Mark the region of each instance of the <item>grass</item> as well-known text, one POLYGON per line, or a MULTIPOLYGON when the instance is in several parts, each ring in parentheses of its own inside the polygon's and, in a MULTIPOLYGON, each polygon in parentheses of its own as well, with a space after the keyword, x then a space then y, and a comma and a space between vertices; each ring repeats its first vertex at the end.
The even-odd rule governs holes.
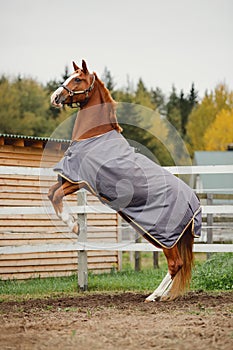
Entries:
POLYGON ((209 291, 212 290, 233 290, 233 253, 223 253, 225 254, 216 253, 211 256, 211 258, 203 263, 197 262, 196 266, 193 273, 192 286, 196 289, 201 289, 209 291))
POLYGON ((62 294, 64 293, 68 295, 77 292, 77 278, 76 274, 68 277, 46 278, 42 279, 38 278, 25 280, 22 281, 18 280, 14 280, 0 281, 0 301, 2 296, 3 300, 8 296, 16 296, 20 298, 22 297, 26 299, 29 297, 45 297, 51 295, 62 294))
POLYGON ((89 289, 93 291, 138 291, 142 292, 145 291, 149 291, 156 288, 154 287, 159 284, 167 272, 163 269, 156 269, 158 270, 150 269, 145 269, 141 271, 137 272, 132 269, 128 269, 118 272, 113 272, 109 274, 94 275, 90 275, 89 284, 89 289))
MULTIPOLYGON (((149 292, 153 291, 160 282, 166 273, 167 267, 164 257, 160 253, 159 265, 160 269, 153 269, 152 264, 152 256, 145 252, 142 256, 142 263, 143 269, 138 272, 134 271, 130 263, 128 254, 123 255, 123 270, 118 272, 113 269, 111 273, 97 274, 89 273, 88 286, 90 292, 120 292, 128 291, 149 292)), ((14 280, 0 281, 0 300, 13 299, 22 299, 42 297, 49 297, 61 295, 77 295, 77 275, 67 277, 63 277, 40 279, 39 278, 22 281, 14 280)), ((207 261, 203 261, 203 256, 200 256, 193 271, 193 275, 191 287, 192 290, 217 291, 226 291, 233 290, 233 253, 223 253, 225 254, 216 253, 207 261)))

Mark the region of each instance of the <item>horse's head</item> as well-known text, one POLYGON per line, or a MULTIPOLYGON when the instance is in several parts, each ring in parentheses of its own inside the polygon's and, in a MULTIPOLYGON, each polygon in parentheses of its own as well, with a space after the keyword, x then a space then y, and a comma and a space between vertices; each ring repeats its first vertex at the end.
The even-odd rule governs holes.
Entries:
MULTIPOLYGON (((101 80, 97 77, 96 73, 90 74, 87 68, 86 62, 83 59, 82 64, 82 68, 79 68, 73 61, 74 73, 51 95, 51 104, 59 108, 66 104, 71 106, 75 105, 75 107, 79 106, 83 111, 88 112, 82 120, 83 125, 83 129, 99 130, 101 134, 104 125, 104 130, 116 129, 120 133, 122 130, 117 121, 116 110, 116 103, 111 96, 109 91, 101 80), (89 111, 87 107, 93 107, 89 109, 89 111), (92 117, 94 113, 95 118, 92 117), (90 125, 88 125, 88 120, 90 125)), ((79 123, 80 130, 80 122, 79 123)))
POLYGON ((89 98, 89 94, 93 90, 95 81, 95 74, 90 74, 87 68, 86 62, 82 59, 82 68, 80 68, 73 62, 74 71, 68 79, 51 95, 51 103, 56 107, 61 108, 65 104, 72 106, 74 104, 77 106, 81 106, 87 103, 89 98))

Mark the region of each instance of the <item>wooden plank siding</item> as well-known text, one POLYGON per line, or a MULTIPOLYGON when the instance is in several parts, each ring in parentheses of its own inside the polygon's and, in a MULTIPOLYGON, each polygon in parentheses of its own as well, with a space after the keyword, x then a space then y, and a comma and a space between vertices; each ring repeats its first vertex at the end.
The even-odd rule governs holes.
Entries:
MULTIPOLYGON (((46 206, 50 204, 47 198, 48 188, 55 183, 56 178, 32 176, 12 175, 0 175, 0 207, 18 207, 18 209, 13 215, 0 215, 0 246, 16 246, 28 244, 28 245, 48 243, 66 243, 77 240, 77 236, 69 232, 67 226, 53 214, 36 214, 20 214, 20 207, 25 207, 46 206)), ((7 279, 23 279, 39 277, 65 276, 73 274, 77 272, 77 251, 69 252, 58 252, 0 255, 0 278, 4 280, 7 279)), ((6 166, 47 167, 52 167, 62 156, 68 144, 56 142, 49 142, 49 149, 46 148, 46 157, 44 149, 46 142, 38 140, 20 138, 20 140, 1 137, 0 140, 0 165, 6 166)), ((118 221, 117 214, 113 213, 94 213, 87 215, 88 228, 87 233, 88 241, 109 242, 118 242, 118 221)), ((118 269, 118 252, 114 251, 88 251, 88 269, 96 273, 105 272, 109 272, 113 267, 118 269)), ((77 193, 67 197, 65 201, 67 205, 73 206, 77 205, 77 193)), ((88 193, 87 198, 88 204, 92 205, 99 204, 98 199, 88 193)))

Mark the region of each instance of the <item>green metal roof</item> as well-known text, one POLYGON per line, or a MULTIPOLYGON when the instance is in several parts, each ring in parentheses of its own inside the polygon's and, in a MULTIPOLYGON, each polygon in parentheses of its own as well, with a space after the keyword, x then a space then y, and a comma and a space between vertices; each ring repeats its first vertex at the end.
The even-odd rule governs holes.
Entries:
POLYGON ((199 165, 232 165, 233 163, 233 151, 196 151, 194 155, 194 159, 196 164, 199 165))
POLYGON ((40 141, 47 142, 49 141, 61 143, 69 143, 70 141, 71 140, 63 139, 58 139, 46 137, 27 136, 23 135, 11 134, 4 134, 0 133, 0 137, 15 139, 22 139, 36 141, 40 141))
MULTIPOLYGON (((196 151, 194 155, 194 165, 233 165, 233 151, 196 151)), ((215 189, 221 193, 233 193, 233 174, 199 174, 200 178, 202 182, 204 189, 215 189)))

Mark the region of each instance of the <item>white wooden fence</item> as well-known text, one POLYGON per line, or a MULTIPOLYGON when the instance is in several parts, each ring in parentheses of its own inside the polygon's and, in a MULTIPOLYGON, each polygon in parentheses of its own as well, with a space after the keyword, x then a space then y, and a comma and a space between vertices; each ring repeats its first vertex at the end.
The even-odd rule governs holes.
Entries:
MULTIPOLYGON (((69 208, 73 213, 77 213, 82 224, 78 241, 67 244, 50 244, 11 246, 0 247, 0 254, 13 254, 49 252, 70 251, 78 251, 78 262, 79 270, 78 274, 79 282, 79 288, 84 291, 87 287, 87 257, 86 252, 90 250, 131 251, 159 251, 161 250, 148 243, 137 243, 130 241, 125 241, 117 243, 108 243, 92 242, 90 243, 86 241, 86 214, 91 213, 107 213, 112 212, 112 209, 101 204, 93 206, 87 206, 81 191, 77 205, 69 208)), ((193 174, 233 174, 233 165, 216 165, 212 166, 190 166, 166 167, 167 170, 174 174, 193 174)), ((0 166, 0 175, 15 175, 49 177, 55 177, 52 169, 43 168, 21 167, 0 166)), ((0 215, 12 215, 19 212, 22 214, 47 214, 55 212, 52 207, 19 207, 0 207, 0 215)), ((206 244, 196 243, 194 246, 194 252, 233 252, 233 244, 206 244)), ((215 214, 223 215, 228 214, 233 214, 233 205, 202 205, 203 216, 215 214)))

